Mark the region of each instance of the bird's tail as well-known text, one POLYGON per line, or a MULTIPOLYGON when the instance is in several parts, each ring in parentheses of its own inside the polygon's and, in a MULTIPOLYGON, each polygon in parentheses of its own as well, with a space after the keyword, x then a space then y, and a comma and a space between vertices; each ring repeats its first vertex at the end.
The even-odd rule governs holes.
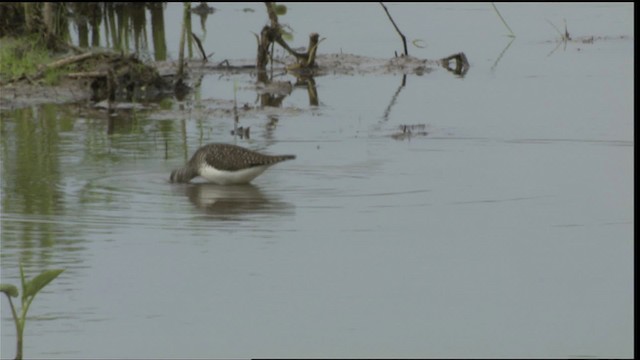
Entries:
POLYGON ((278 162, 282 162, 282 161, 295 159, 297 157, 294 155, 277 155, 279 156, 274 156, 274 163, 278 162))

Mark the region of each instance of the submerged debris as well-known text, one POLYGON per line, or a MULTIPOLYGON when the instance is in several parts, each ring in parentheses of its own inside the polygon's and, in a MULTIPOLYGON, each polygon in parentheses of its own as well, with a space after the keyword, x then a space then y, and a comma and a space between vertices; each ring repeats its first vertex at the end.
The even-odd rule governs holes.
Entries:
MULTIPOLYGON (((174 92, 172 83, 160 75, 154 66, 145 64, 133 55, 126 55, 110 52, 94 52, 90 51, 77 55, 68 56, 42 66, 38 72, 32 76, 23 75, 9 81, 8 84, 18 85, 25 82, 31 84, 39 83, 45 77, 49 71, 59 71, 68 88, 70 82, 74 82, 87 93, 92 101, 97 102, 104 100, 115 101, 129 101, 147 99, 156 99, 161 95, 174 92)), ((51 86, 44 86, 43 89, 50 88, 55 92, 55 88, 51 86)))
POLYGON ((236 135, 240 137, 240 139, 247 138, 245 139, 250 139, 250 128, 248 125, 246 128, 241 126, 236 129, 232 130, 231 131, 231 135, 236 135))
POLYGON ((443 67, 448 70, 452 72, 456 75, 464 76, 467 72, 469 68, 469 64, 466 55, 462 52, 455 54, 451 55, 440 60, 443 67), (455 68, 451 68, 450 65, 451 60, 455 60, 455 68))
POLYGON ((410 56, 401 56, 399 57, 395 57, 391 59, 387 62, 386 66, 389 72, 393 72, 400 71, 404 73, 413 73, 417 75, 422 75, 426 73, 430 73, 433 69, 428 66, 428 59, 421 59, 410 56))
POLYGON ((403 140, 418 136, 427 136, 428 134, 426 130, 426 124, 417 124, 413 125, 399 125, 400 132, 395 133, 390 136, 396 140, 403 140))
POLYGON ((153 67, 143 63, 133 55, 127 56, 110 53, 103 53, 96 57, 94 63, 85 67, 88 71, 77 72, 68 74, 69 77, 79 79, 89 79, 92 94, 91 100, 98 101, 105 99, 123 101, 128 101, 146 99, 154 99, 166 93, 172 93, 174 89, 172 84, 159 75, 158 71, 153 67))

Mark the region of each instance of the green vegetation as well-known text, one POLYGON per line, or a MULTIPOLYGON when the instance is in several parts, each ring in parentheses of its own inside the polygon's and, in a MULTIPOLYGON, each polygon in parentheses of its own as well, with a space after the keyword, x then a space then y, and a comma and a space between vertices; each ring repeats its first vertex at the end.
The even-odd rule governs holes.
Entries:
POLYGON ((45 85, 51 86, 59 84, 61 79, 63 75, 63 71, 56 69, 52 69, 46 71, 43 78, 43 81, 45 85))
POLYGON ((0 284, 0 291, 6 295, 9 301, 16 328, 17 336, 17 343, 16 360, 22 359, 23 355, 23 336, 27 312, 37 293, 64 271, 64 269, 48 270, 44 271, 29 281, 25 280, 22 264, 20 264, 20 271, 22 290, 22 295, 21 300, 22 306, 19 316, 11 299, 13 297, 18 297, 19 293, 17 287, 11 284, 0 284))
POLYGON ((0 81, 4 82, 7 80, 20 78, 21 76, 32 77, 36 75, 42 66, 52 60, 49 50, 42 43, 38 36, 30 35, 18 39, 5 37, 0 39, 0 81))

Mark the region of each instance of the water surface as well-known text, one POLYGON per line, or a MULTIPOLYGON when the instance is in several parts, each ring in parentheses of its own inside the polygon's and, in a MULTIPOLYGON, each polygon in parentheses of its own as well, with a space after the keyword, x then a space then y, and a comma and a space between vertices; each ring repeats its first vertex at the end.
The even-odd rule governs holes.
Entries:
MULTIPOLYGON (((409 47, 413 56, 434 59, 464 50, 472 65, 464 79, 439 68, 426 75, 326 76, 316 78, 320 106, 311 106, 305 89, 295 89, 275 115, 255 113, 240 118, 240 125, 251 127, 251 139, 234 138, 232 115, 199 117, 190 108, 216 108, 216 100, 232 101, 235 81, 239 82, 238 103, 257 106, 251 77, 204 76, 201 91, 186 101, 169 103, 178 116, 158 119, 152 111, 121 112, 117 118, 71 105, 27 108, 1 114, 2 224, 2 282, 18 284, 18 260, 23 262, 29 275, 50 267, 67 269, 33 303, 25 334, 26 358, 276 357, 633 357, 633 129, 633 5, 608 4, 497 4, 517 36, 513 41, 489 4, 389 4, 390 11, 410 39, 424 39, 427 48, 409 47), (203 144, 215 141, 229 142, 274 154, 296 154, 298 159, 274 166, 247 186, 222 187, 210 184, 168 184, 168 175, 203 144), (571 35, 611 37, 591 43, 572 42, 556 47, 558 35, 546 20, 562 26, 565 18, 571 35), (426 135, 394 140, 401 125, 422 125, 426 135)), ((402 47, 381 9, 375 5, 292 4, 283 20, 295 28, 296 43, 306 44, 306 34, 316 31, 326 38, 320 50, 388 58, 402 47)), ((247 13, 241 5, 215 4, 218 11, 208 17, 206 44, 221 58, 254 58, 254 35, 267 20, 260 6, 247 13)), ((14 357, 15 334, 6 299, 2 299, 2 358, 14 357)), ((172 26, 180 23, 180 5, 167 5, 168 49, 178 49, 172 26)))

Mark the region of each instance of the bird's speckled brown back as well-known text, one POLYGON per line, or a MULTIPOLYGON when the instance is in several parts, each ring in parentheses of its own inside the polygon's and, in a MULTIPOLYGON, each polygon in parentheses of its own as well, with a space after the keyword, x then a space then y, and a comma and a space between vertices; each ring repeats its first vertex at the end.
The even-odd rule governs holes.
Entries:
POLYGON ((235 145, 218 143, 212 143, 204 146, 197 150, 189 162, 191 165, 198 166, 204 161, 219 170, 231 171, 235 171, 256 166, 270 165, 287 160, 295 159, 295 155, 277 155, 279 156, 261 154, 257 152, 235 145))
POLYGON ((286 160, 295 159, 295 155, 265 155, 236 145, 219 143, 212 143, 203 146, 197 150, 184 167, 174 170, 170 176, 170 182, 186 183, 200 174, 203 165, 207 164, 218 170, 227 171, 236 171, 264 165, 272 165, 286 160))

